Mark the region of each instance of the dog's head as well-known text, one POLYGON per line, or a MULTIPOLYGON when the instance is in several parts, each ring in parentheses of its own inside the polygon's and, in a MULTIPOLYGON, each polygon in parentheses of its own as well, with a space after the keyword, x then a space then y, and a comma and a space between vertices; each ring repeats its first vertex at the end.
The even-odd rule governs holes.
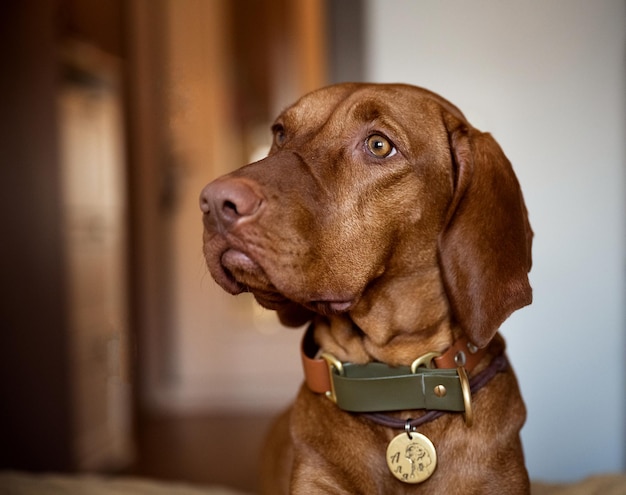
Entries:
POLYGON ((422 327, 441 316, 441 306, 478 347, 486 345, 509 314, 532 301, 527 275, 531 265, 531 231, 519 186, 510 164, 492 137, 473 128, 453 105, 433 93, 412 86, 343 84, 325 88, 305 96, 279 116, 273 125, 274 141, 268 157, 211 182, 202 192, 201 207, 204 214, 204 251, 212 276, 229 293, 251 291, 262 306, 277 310, 283 324, 299 326, 317 314, 344 314, 360 324, 368 314, 399 327, 392 331, 411 331, 411 319, 422 318, 422 327), (391 308, 400 315, 389 318, 391 308))

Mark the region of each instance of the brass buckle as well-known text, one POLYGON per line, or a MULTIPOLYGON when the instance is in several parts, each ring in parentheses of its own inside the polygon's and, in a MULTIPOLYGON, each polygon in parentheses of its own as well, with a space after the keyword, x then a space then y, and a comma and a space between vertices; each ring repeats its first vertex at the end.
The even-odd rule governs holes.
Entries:
POLYGON ((331 388, 331 390, 325 392, 326 397, 332 401, 332 402, 337 403, 337 401, 333 378, 334 370, 340 375, 343 376, 344 374, 344 370, 342 362, 338 360, 335 356, 331 354, 323 351, 320 355, 321 358, 325 360, 328 366, 331 388))
POLYGON ((458 367, 457 371, 460 381, 463 398, 464 405, 465 409, 464 415, 464 419, 467 427, 471 427, 473 424, 473 413, 471 399, 471 390, 468 376, 466 371, 464 367, 458 367))
POLYGON ((431 369, 435 368, 432 362, 435 358, 439 357, 443 354, 439 352, 429 352, 417 358, 411 365, 410 368, 412 373, 415 374, 419 367, 425 367, 431 369))

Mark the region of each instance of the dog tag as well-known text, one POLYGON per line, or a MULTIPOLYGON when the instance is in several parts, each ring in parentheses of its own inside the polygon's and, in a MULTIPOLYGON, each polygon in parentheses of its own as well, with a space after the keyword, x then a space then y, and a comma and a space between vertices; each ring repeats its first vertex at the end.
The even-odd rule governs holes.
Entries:
POLYGON ((422 434, 415 432, 403 432, 392 439, 387 448, 387 464, 392 474, 401 481, 407 483, 420 483, 426 480, 431 476, 435 469, 437 464, 437 457, 435 447, 428 437, 422 434))

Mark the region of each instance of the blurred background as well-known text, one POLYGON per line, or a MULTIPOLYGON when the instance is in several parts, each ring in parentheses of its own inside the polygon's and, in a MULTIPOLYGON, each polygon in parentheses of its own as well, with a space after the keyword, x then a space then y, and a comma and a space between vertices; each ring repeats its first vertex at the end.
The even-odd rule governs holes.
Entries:
POLYGON ((282 329, 273 314, 256 307, 249 296, 230 297, 215 286, 203 263, 198 193, 208 181, 263 155, 270 140, 269 126, 278 112, 304 92, 329 83, 351 80, 412 83, 434 90, 458 105, 476 127, 493 133, 514 165, 524 191, 535 235, 533 272, 534 304, 518 312, 502 327, 530 414, 522 435, 531 477, 553 481, 574 481, 592 473, 623 471, 626 467, 626 348, 624 303, 626 294, 626 2, 622 0, 530 0, 525 2, 420 0, 5 0, 0 8, 2 118, 0 124, 1 175, 0 470, 119 473, 253 489, 261 441, 270 419, 292 399, 302 379, 297 348, 302 331, 282 329))

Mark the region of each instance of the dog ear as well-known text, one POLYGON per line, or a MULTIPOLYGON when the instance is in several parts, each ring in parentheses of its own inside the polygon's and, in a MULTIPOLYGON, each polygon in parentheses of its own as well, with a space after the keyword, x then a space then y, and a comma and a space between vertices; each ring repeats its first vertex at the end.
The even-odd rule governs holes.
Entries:
POLYGON ((487 346, 502 323, 516 310, 532 302, 532 291, 528 279, 531 263, 531 247, 533 234, 528 221, 527 212, 519 184, 510 163, 491 135, 480 132, 450 114, 444 114, 444 121, 448 132, 455 173, 454 195, 447 216, 445 227, 439 238, 439 260, 447 293, 453 313, 470 340, 479 347, 487 346))
POLYGON ((315 313, 309 310, 297 303, 289 301, 291 302, 286 303, 276 310, 280 321, 284 325, 290 327, 299 327, 310 321, 313 317, 315 313))

